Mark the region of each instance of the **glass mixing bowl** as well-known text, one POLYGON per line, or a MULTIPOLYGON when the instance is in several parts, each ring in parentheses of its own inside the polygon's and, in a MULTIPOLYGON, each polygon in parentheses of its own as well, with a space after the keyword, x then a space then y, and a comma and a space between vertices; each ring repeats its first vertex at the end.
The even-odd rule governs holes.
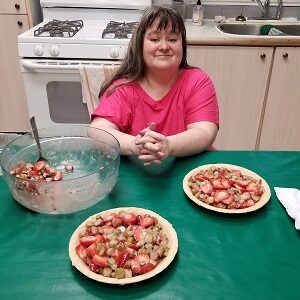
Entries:
POLYGON ((52 181, 48 182, 44 180, 35 181, 19 178, 11 174, 11 170, 21 161, 28 163, 34 164, 38 157, 38 153, 37 146, 33 137, 32 133, 22 135, 5 146, 0 157, 0 163, 4 178, 15 200, 27 208, 34 211, 50 214, 61 214, 70 213, 82 210, 91 206, 103 199, 113 188, 118 178, 120 159, 120 147, 116 138, 108 132, 87 126, 81 125, 63 125, 47 128, 39 129, 39 134, 43 157, 49 161, 50 166, 63 173, 62 181, 52 181), (74 167, 72 171, 66 171, 65 164, 70 164, 74 167))

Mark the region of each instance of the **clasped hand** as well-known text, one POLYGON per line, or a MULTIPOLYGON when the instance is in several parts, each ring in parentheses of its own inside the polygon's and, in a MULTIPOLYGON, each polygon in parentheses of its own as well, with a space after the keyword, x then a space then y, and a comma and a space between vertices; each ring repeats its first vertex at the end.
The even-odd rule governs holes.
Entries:
POLYGON ((139 132, 139 133, 136 137, 135 142, 137 149, 137 154, 139 159, 144 161, 145 166, 154 164, 152 163, 161 164, 162 160, 169 156, 169 143, 167 137, 155 131, 156 125, 155 123, 151 123, 148 127, 139 132))

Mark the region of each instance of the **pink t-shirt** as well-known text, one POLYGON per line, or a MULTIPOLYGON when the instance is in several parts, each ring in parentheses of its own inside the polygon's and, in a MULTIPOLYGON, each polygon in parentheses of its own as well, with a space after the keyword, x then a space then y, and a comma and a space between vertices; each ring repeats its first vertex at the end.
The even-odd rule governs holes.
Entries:
POLYGON ((167 94, 161 99, 157 101, 151 98, 138 83, 134 82, 118 87, 110 96, 106 93, 103 95, 98 106, 92 114, 92 119, 98 116, 103 117, 116 125, 120 131, 136 136, 140 131, 148 126, 154 121, 157 125, 155 130, 167 136, 179 133, 185 131, 187 126, 192 123, 202 121, 209 121, 219 125, 219 116, 218 105, 215 90, 212 82, 208 75, 198 68, 191 69, 183 69, 167 94))

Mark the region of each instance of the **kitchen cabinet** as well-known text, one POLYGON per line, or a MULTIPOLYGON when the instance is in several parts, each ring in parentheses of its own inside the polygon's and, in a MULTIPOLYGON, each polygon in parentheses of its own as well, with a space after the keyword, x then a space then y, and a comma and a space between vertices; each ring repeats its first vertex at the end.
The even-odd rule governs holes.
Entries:
POLYGON ((17 0, 13 1, 9 0, 2 0, 0 3, 0 37, 1 41, 0 48, 1 65, 0 74, 0 132, 25 132, 29 130, 29 119, 23 82, 19 62, 18 53, 17 36, 28 29, 33 25, 33 11, 36 12, 39 7, 38 0, 17 0))
POLYGON ((277 47, 275 53, 274 60, 266 105, 265 112, 262 124, 260 140, 258 149, 265 150, 300 150, 300 120, 299 116, 300 112, 300 88, 299 84, 300 72, 300 47, 277 47))
POLYGON ((220 127, 218 135, 214 144, 218 150, 254 150, 257 146, 257 138, 261 123, 266 94, 266 88, 270 75, 273 52, 273 47, 245 47, 223 46, 206 46, 188 45, 188 63, 204 70, 212 79, 215 85, 219 104, 220 116, 220 127))

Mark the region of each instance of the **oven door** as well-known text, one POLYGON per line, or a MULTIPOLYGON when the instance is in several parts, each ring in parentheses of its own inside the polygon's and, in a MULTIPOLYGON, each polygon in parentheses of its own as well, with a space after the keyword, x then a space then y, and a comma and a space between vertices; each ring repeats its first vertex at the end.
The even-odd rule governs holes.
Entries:
POLYGON ((86 60, 82 61, 68 60, 42 60, 28 59, 22 58, 21 65, 29 113, 30 116, 35 116, 37 124, 39 128, 47 127, 60 124, 90 124, 90 116, 88 111, 87 104, 83 101, 82 92, 81 78, 79 70, 79 66, 83 64, 99 66, 102 65, 114 65, 119 64, 114 61, 90 61, 86 60))

